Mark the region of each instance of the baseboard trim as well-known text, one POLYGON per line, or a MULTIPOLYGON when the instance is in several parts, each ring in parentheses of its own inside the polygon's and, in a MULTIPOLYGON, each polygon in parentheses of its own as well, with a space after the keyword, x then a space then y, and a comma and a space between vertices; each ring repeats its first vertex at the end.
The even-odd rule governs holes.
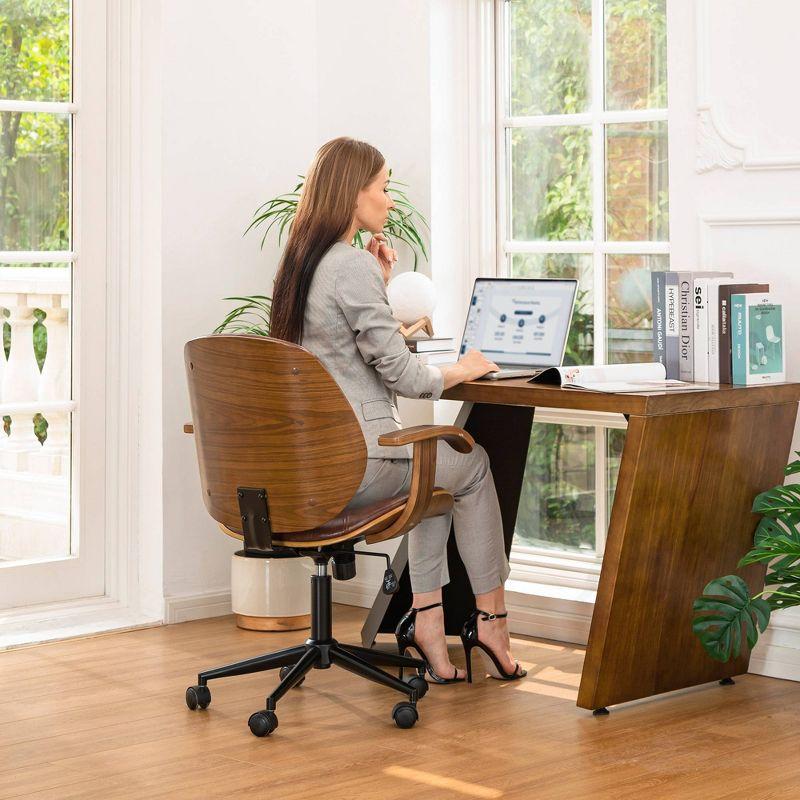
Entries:
POLYGON ((767 630, 761 637, 751 655, 749 672, 761 675, 789 680, 800 681, 800 609, 792 608, 781 612, 778 616, 773 617, 767 630))
MULTIPOLYGON (((512 633, 585 646, 588 641, 593 606, 590 602, 549 597, 507 590, 506 594, 510 629, 512 633)), ((784 613, 785 618, 771 624, 752 654, 749 669, 750 673, 800 682, 800 613, 795 620, 790 611, 784 613)), ((210 592, 165 598, 165 622, 169 624, 232 614, 230 592, 210 592)), ((379 587, 374 581, 354 579, 347 582, 333 581, 333 603, 366 608, 371 606, 379 587)))
POLYGON ((370 608, 379 589, 373 582, 361 581, 356 578, 346 581, 333 581, 333 602, 358 607, 370 608))
MULTIPOLYGON (((592 604, 587 602, 558 599, 511 591, 507 591, 506 595, 510 630, 513 633, 583 645, 587 643, 592 612, 592 604), (558 611, 552 607, 555 602, 559 605, 558 611)), ((379 590, 372 582, 360 581, 357 578, 346 582, 335 582, 333 590, 334 602, 349 605, 369 608, 379 590)))
POLYGON ((172 624, 233 614, 230 591, 216 591, 187 595, 171 596, 165 597, 165 624, 172 624))

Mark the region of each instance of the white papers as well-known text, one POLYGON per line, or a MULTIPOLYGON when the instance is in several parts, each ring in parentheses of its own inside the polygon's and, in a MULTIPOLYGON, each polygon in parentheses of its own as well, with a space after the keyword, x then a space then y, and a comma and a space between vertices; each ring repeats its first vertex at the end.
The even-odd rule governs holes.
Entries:
POLYGON ((707 388, 672 379, 666 379, 666 369, 664 364, 653 362, 647 363, 553 367, 533 378, 530 382, 561 386, 561 387, 609 393, 682 391, 698 391, 707 388))

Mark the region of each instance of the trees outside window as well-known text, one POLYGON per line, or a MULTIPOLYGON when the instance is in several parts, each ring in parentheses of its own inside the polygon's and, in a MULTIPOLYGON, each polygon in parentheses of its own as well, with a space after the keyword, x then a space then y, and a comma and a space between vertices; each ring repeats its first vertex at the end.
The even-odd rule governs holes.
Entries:
MULTIPOLYGON (((564 363, 616 363, 651 360, 652 315, 649 272, 669 268, 666 49, 666 0, 497 0, 498 274, 516 277, 571 277, 580 281, 564 363)), ((601 556, 624 436, 623 418, 594 420, 563 412, 537 415, 532 434, 515 538, 515 554, 521 557, 542 550, 601 556)))
POLYGON ((2 327, 0 365, 0 561, 21 561, 69 556, 74 550, 70 537, 70 376, 69 353, 72 245, 71 218, 72 113, 71 0, 0 0, 0 320, 2 327))

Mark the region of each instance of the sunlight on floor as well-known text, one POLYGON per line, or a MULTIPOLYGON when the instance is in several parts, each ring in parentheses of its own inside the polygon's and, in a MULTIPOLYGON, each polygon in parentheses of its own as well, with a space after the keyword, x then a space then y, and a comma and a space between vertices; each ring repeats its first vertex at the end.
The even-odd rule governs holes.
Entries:
POLYGON ((558 686, 542 683, 533 678, 532 680, 530 675, 512 685, 516 691, 521 691, 577 702, 578 690, 562 686, 558 686))
POLYGON ((573 672, 566 672, 555 667, 549 666, 541 669, 536 675, 536 679, 542 680, 551 683, 560 684, 577 688, 580 684, 581 674, 573 672))
POLYGON ((540 649, 552 651, 563 652, 567 651, 569 647, 540 641, 535 641, 528 639, 521 639, 512 635, 510 638, 512 646, 516 645, 522 648, 529 649, 540 649))
POLYGON ((482 786, 457 779, 420 770, 394 765, 383 770, 387 775, 438 788, 445 789, 472 797, 481 798, 500 798, 504 793, 500 790, 482 786))

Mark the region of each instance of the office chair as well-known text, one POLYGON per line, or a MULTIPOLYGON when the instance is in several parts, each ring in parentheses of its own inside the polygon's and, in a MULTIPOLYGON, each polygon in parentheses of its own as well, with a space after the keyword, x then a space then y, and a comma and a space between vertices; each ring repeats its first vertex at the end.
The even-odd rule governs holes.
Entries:
MULTIPOLYGON (((355 577, 355 542, 379 543, 409 531, 423 519, 448 513, 453 507, 453 495, 434 486, 437 440, 443 440, 462 453, 470 452, 475 442, 468 433, 454 426, 421 425, 380 435, 381 446, 413 445, 412 478, 409 492, 356 508, 349 506, 366 470, 367 449, 356 415, 337 384, 315 356, 301 346, 266 337, 249 335, 210 335, 186 343, 184 353, 203 499, 207 510, 227 534, 244 541, 244 556, 261 557, 278 552, 313 558, 317 572, 311 576, 311 631, 306 643, 199 673, 197 685, 188 687, 185 699, 190 710, 207 708, 211 700, 208 680, 280 668, 280 681, 261 709, 248 718, 253 735, 267 736, 277 728, 276 704, 289 689, 300 686, 310 669, 326 669, 335 664, 406 695, 407 700, 394 706, 392 717, 399 728, 411 728, 418 719, 417 704, 427 690, 422 660, 339 642, 332 637, 332 596, 328 562, 333 560, 333 577, 344 581, 355 577), (399 677, 386 673, 380 666, 399 668, 399 677), (403 669, 412 671, 412 678, 402 681, 403 669)), ((397 591, 397 580, 389 568, 384 577, 384 592, 397 591)))

